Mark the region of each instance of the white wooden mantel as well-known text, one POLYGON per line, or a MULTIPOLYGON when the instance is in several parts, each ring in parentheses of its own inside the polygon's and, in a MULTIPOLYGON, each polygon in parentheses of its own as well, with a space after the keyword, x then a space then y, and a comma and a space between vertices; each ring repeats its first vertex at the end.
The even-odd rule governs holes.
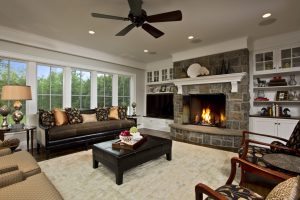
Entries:
POLYGON ((218 75, 204 76, 193 78, 174 79, 173 82, 178 89, 178 94, 182 94, 182 86, 193 85, 206 84, 221 83, 230 82, 231 84, 231 92, 238 92, 238 82, 240 82, 245 75, 246 77, 247 73, 245 72, 241 72, 243 73, 235 73, 218 75))

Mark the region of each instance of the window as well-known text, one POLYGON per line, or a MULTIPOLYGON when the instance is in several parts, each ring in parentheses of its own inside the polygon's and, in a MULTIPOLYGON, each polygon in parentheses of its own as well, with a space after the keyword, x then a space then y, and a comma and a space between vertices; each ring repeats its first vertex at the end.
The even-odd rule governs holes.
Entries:
POLYGON ((172 80, 173 80, 174 76, 173 68, 170 68, 169 71, 169 79, 172 80))
POLYGON ((154 71, 154 82, 158 82, 159 80, 159 71, 154 71))
POLYGON ((55 66, 50 66, 41 64, 37 64, 37 93, 38 109, 51 110, 54 108, 62 108, 63 106, 63 68, 55 66))
POLYGON ((108 107, 112 106, 112 75, 100 73, 98 73, 97 76, 97 101, 98 107, 108 107))
POLYGON ((162 72, 162 81, 166 81, 167 79, 167 72, 168 70, 167 69, 163 69, 162 72))
MULTIPOLYGON (((2 86, 7 85, 26 85, 26 73, 27 63, 22 61, 13 60, 3 59, 0 58, 0 95, 1 97, 2 86)), ((2 105, 8 105, 6 106, 11 107, 13 113, 14 108, 13 110, 12 106, 14 102, 15 101, 2 101, 0 98, 0 107, 4 106, 2 105)), ((23 112, 24 116, 22 123, 25 119, 26 113, 26 101, 21 101, 22 105, 22 107, 21 111, 23 112)), ((14 121, 9 116, 8 119, 9 123, 11 123, 14 121)), ((3 120, 1 119, 0 119, 1 122, 3 120)))
POLYGON ((147 72, 147 82, 150 83, 152 82, 152 72, 147 72))
POLYGON ((125 76, 119 75, 118 78, 118 105, 123 106, 130 106, 130 82, 131 78, 129 76, 125 76))
POLYGON ((87 71, 77 70, 73 70, 72 73, 72 100, 71 98, 72 103, 71 103, 73 108, 74 107, 81 109, 89 109, 90 107, 90 100, 91 80, 91 73, 87 71))

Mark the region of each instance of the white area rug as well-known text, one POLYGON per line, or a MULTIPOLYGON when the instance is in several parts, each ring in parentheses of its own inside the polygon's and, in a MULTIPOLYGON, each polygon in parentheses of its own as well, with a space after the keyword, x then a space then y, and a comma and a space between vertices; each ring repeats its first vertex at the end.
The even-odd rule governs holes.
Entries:
POLYGON ((173 141, 173 146, 172 150, 173 156, 172 161, 167 161, 165 155, 159 158, 151 161, 125 172, 123 178, 123 184, 119 186, 115 184, 115 177, 114 173, 100 163, 97 169, 92 169, 92 150, 85 151, 45 161, 39 163, 42 169, 66 200, 91 200, 95 199, 108 200, 120 199, 125 200, 143 200, 147 199, 164 200, 168 199, 177 200, 191 200, 195 199, 194 188, 197 183, 201 182, 206 184, 213 188, 217 188, 225 183, 230 173, 230 158, 238 155, 235 153, 229 152, 183 143, 173 141))

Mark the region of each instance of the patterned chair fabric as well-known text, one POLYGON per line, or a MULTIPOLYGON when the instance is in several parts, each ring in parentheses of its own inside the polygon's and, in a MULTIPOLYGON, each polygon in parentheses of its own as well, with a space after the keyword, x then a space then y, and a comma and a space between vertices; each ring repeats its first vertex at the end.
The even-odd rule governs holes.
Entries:
MULTIPOLYGON (((272 153, 271 149, 269 149, 262 147, 249 145, 248 148, 248 152, 246 156, 246 160, 254 164, 256 164, 260 166, 266 167, 267 166, 265 162, 263 161, 262 157, 266 154, 272 153)), ((244 147, 240 148, 238 152, 240 157, 242 156, 244 149, 243 151, 244 147)))
MULTIPOLYGON (((248 189, 238 185, 224 185, 215 190, 220 193, 230 200, 242 200, 240 199, 247 200, 263 200, 264 198, 258 194, 248 189)), ((213 198, 209 197, 207 197, 206 200, 213 200, 213 198)))
POLYGON ((300 149, 300 119, 296 126, 290 137, 288 142, 287 142, 286 146, 294 149, 300 149))

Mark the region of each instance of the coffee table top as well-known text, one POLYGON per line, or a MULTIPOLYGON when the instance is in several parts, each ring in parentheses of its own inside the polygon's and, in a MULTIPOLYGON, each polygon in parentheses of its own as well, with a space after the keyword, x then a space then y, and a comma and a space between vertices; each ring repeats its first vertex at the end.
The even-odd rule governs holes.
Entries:
POLYGON ((300 174, 300 157, 286 154, 279 154, 275 153, 273 154, 266 154, 263 156, 263 160, 267 163, 275 167, 291 172, 300 174))
POLYGON ((93 145, 93 149, 95 148, 106 152, 112 155, 117 157, 121 157, 129 155, 142 151, 158 146, 162 146, 167 145, 167 144, 172 145, 172 140, 167 139, 154 136, 147 135, 147 141, 138 148, 134 150, 119 149, 113 148, 112 147, 112 143, 113 143, 119 140, 119 139, 112 140, 95 144, 93 145))

